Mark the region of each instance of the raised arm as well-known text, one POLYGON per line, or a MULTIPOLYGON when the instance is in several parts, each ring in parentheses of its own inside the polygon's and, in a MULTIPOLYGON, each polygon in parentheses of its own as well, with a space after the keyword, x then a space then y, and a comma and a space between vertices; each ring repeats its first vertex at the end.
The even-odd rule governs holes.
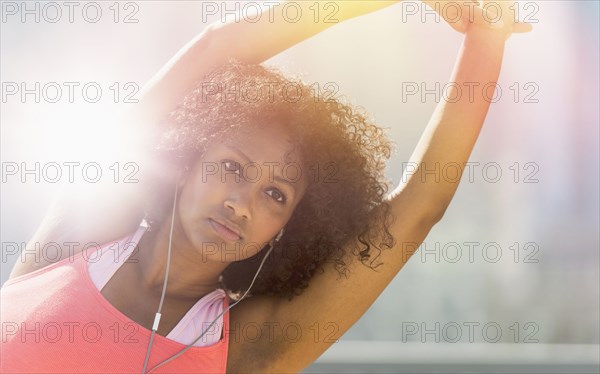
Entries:
MULTIPOLYGON (((226 22, 217 21, 206 28, 178 51, 175 56, 141 89, 139 103, 133 104, 119 119, 123 127, 145 139, 153 139, 152 134, 159 130, 158 123, 179 104, 193 86, 214 68, 233 58, 246 63, 259 63, 328 28, 346 20, 392 5, 398 1, 323 1, 302 1, 270 2, 273 10, 266 9, 258 16, 243 14, 249 18, 233 19, 226 22), (284 18, 281 10, 289 6, 289 18, 284 18), (292 16, 296 10, 300 16, 292 16)), ((146 200, 143 179, 139 183, 106 185, 92 184, 81 186, 74 190, 67 190, 57 197, 40 225, 26 247, 27 255, 20 258, 12 270, 11 277, 22 275, 61 260, 81 250, 90 243, 104 243, 128 235, 143 218, 143 210, 146 200), (57 255, 46 256, 42 248, 51 242, 54 248, 59 247, 57 255)), ((143 154, 139 160, 142 173, 148 162, 143 154)), ((147 144, 141 146, 146 154, 149 150, 147 144)))
MULTIPOLYGON (((151 79, 142 89, 140 103, 132 107, 127 119, 139 124, 144 131, 157 130, 156 122, 163 118, 180 103, 193 86, 214 68, 232 59, 245 63, 260 63, 313 36, 333 26, 356 17, 368 14, 401 2, 400 0, 304 0, 300 1, 288 0, 267 2, 271 6, 258 15, 245 14, 246 18, 238 19, 230 16, 228 20, 218 20, 211 24, 178 51, 151 79)), ((454 0, 423 0, 422 2, 435 11, 457 31, 464 32, 468 26, 468 17, 462 17, 460 21, 452 11, 458 8, 460 13, 464 15, 473 12, 478 0, 466 0, 458 3, 454 0)), ((515 32, 522 32, 522 25, 516 25, 515 32)))
POLYGON ((399 1, 340 1, 320 0, 318 1, 292 1, 268 2, 271 6, 258 15, 245 14, 246 18, 238 19, 231 17, 225 21, 218 20, 207 26, 205 30, 184 46, 148 83, 142 90, 142 98, 135 111, 145 119, 155 120, 162 118, 174 108, 197 82, 210 70, 232 58, 244 63, 260 63, 328 28, 349 19, 381 9, 399 1))
MULTIPOLYGON (((487 1, 483 3, 494 3, 501 7, 501 17, 493 24, 481 18, 481 13, 473 13, 480 21, 474 23, 463 44, 449 83, 441 101, 437 106, 412 155, 400 183, 389 197, 393 205, 400 205, 404 210, 409 206, 414 206, 413 212, 423 207, 436 212, 438 221, 450 203, 458 187, 461 177, 482 127, 489 108, 495 93, 495 87, 500 71, 505 40, 514 32, 527 32, 531 30, 531 25, 524 23, 514 23, 514 14, 511 9, 512 1, 487 1), (450 167, 458 173, 456 177, 452 175, 447 178, 440 176, 444 167, 450 167)), ((491 14, 488 19, 497 19, 491 14)))
MULTIPOLYGON (((433 226, 441 219, 458 185, 458 181, 436 181, 432 175, 422 180, 417 174, 406 180, 390 195, 389 200, 395 220, 389 230, 396 240, 396 246, 390 250, 384 249, 378 259, 383 264, 375 271, 363 265, 355 258, 349 263, 349 274, 348 278, 340 277, 332 266, 311 279, 310 286, 300 295, 290 301, 279 301, 272 310, 272 319, 283 326, 287 323, 299 324, 302 330, 309 337, 299 342, 293 342, 283 339, 281 352, 269 358, 269 371, 300 371, 316 359, 338 338, 344 334, 368 309, 396 275, 425 238, 433 226)), ((479 18, 469 26, 450 80, 461 87, 470 82, 476 82, 472 102, 467 94, 455 101, 456 96, 452 92, 447 96, 453 100, 440 102, 419 142, 411 160, 424 168, 433 169, 433 165, 453 163, 464 165, 467 161, 480 131, 490 104, 481 94, 485 83, 497 81, 501 66, 505 40, 513 29, 506 18, 504 30, 493 30, 479 18)), ((250 300, 247 306, 249 311, 252 307, 250 300)), ((349 249, 355 244, 350 242, 349 249)), ((262 309, 261 313, 270 313, 262 309)), ((256 319, 261 318, 257 312, 256 319)))

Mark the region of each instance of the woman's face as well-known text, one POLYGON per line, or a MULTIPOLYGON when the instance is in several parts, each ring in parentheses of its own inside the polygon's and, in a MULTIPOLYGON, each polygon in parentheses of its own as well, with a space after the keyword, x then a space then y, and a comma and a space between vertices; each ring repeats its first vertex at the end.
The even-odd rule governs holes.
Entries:
POLYGON ((225 262, 239 261, 253 256, 275 237, 288 221, 297 205, 303 196, 307 185, 306 174, 303 168, 299 154, 293 151, 287 132, 278 126, 272 126, 239 132, 232 138, 210 145, 205 154, 192 168, 181 191, 178 206, 179 224, 192 247, 202 254, 203 260, 225 262))

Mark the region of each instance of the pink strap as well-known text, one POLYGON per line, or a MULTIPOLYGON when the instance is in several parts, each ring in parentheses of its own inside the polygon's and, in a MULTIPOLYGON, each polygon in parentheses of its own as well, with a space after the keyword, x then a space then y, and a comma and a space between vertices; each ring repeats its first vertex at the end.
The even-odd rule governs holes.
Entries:
MULTIPOLYGON (((215 290, 201 298, 185 315, 167 336, 167 338, 183 344, 189 344, 204 332, 204 330, 208 330, 206 334, 193 345, 202 347, 212 345, 218 342, 221 338, 223 323, 223 316, 219 317, 215 323, 209 328, 209 326, 223 310, 223 300, 226 296, 225 290, 220 289, 215 290)), ((104 244, 100 250, 102 254, 97 258, 89 259, 88 269, 90 277, 97 289, 101 291, 116 272, 126 261, 133 252, 147 228, 147 224, 143 220, 141 226, 133 233, 116 241, 104 244)))

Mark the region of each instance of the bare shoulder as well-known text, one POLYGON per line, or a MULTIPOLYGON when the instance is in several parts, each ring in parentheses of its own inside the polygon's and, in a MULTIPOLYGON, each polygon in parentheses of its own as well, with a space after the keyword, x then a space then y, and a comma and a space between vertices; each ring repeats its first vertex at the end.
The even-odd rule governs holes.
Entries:
POLYGON ((112 187, 102 186, 89 186, 84 190, 67 189, 57 196, 51 205, 42 221, 17 260, 9 278, 14 278, 40 269, 69 257, 90 246, 99 245, 124 236, 133 231, 143 218, 143 203, 140 198, 139 187, 120 188, 115 191, 112 187))

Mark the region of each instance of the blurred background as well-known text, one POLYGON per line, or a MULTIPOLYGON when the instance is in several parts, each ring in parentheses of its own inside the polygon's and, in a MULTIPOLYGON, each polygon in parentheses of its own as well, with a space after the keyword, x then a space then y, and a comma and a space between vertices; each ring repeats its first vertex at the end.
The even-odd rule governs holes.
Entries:
MULTIPOLYGON (((509 38, 499 82, 500 95, 492 106, 471 159, 472 163, 442 221, 435 226, 422 246, 361 320, 306 372, 599 372, 599 344, 599 3, 595 1, 518 1, 519 17, 533 23, 533 32, 509 38)), ((107 113, 131 104, 126 101, 187 42, 222 14, 207 14, 206 2, 172 1, 78 3, 70 20, 67 6, 59 4, 61 16, 45 2, 3 2, 0 42, 2 94, 1 127, 2 186, 1 203, 2 266, 1 280, 4 284, 19 253, 39 224, 54 195, 67 176, 53 184, 55 172, 48 163, 98 162, 105 172, 123 154, 128 129, 111 124, 107 113), (37 164, 46 174, 36 181, 34 172, 23 174, 23 165, 37 164), (36 81, 40 84, 38 101, 33 93, 23 95, 23 88, 35 91, 36 81), (34 10, 23 23, 21 4, 34 10), (73 87, 72 100, 68 100, 69 87, 73 87)), ((443 88, 451 73, 463 36, 430 14, 423 20, 423 4, 417 2, 399 4, 336 26, 265 62, 320 87, 332 89, 369 113, 397 145, 388 167, 389 179, 398 184, 408 160, 439 99, 422 91, 435 92, 436 82, 443 88), (408 86, 418 88, 417 94, 408 94, 408 86)))

